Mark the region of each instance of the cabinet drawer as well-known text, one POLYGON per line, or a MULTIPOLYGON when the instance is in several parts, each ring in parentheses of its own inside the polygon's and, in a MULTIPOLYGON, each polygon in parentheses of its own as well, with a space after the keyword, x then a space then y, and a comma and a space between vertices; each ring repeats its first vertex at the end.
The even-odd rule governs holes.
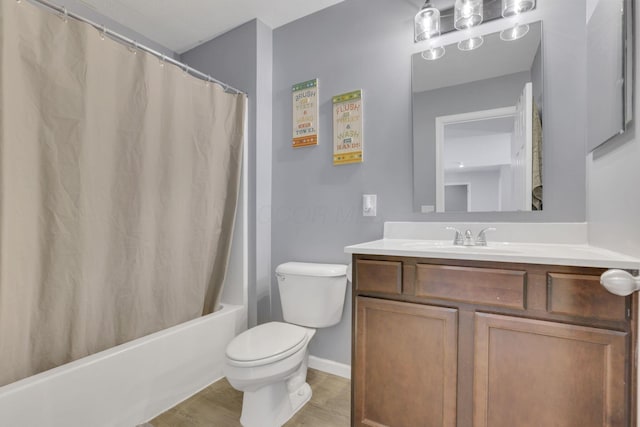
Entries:
POLYGON ((617 321, 625 321, 627 317, 627 298, 612 294, 600 285, 599 276, 555 273, 548 273, 547 309, 550 313, 617 321))
POLYGON ((356 260, 356 278, 357 282, 356 286, 357 290, 400 295, 402 291, 402 262, 395 261, 359 260, 356 260))
POLYGON ((520 271, 496 269, 430 265, 424 264, 417 264, 416 275, 416 296, 457 301, 473 304, 479 304, 521 309, 525 309, 526 272, 520 271))

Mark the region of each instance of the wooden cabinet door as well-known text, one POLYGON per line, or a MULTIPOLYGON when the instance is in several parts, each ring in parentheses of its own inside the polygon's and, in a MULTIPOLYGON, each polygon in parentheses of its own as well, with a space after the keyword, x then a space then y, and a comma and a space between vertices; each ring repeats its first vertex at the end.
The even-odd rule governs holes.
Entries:
POLYGON ((627 334, 622 332, 498 315, 476 313, 475 332, 474 375, 474 427, 530 427, 551 426, 574 427, 624 427, 628 426, 629 404, 627 400, 630 378, 629 372, 625 371, 627 343, 627 334))
POLYGON ((457 310, 408 303, 361 297, 357 297, 354 387, 354 418, 356 426, 425 427, 454 427, 456 423, 457 339, 457 310))

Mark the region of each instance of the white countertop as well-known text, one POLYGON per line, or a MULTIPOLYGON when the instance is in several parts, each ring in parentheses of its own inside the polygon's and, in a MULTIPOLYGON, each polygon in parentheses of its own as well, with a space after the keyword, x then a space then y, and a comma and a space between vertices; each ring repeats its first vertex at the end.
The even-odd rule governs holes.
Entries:
POLYGON ((487 224, 473 223, 467 224, 445 223, 412 223, 386 222, 383 239, 344 247, 346 253, 359 254, 449 259, 521 263, 640 270, 640 259, 587 244, 585 223, 570 224, 534 223, 501 223, 487 224), (470 228, 475 236, 480 229, 490 226, 496 227, 496 232, 487 235, 488 246, 454 246, 452 242, 453 234, 445 226, 455 226, 461 229, 470 228))
POLYGON ((383 239, 345 247, 345 253, 413 257, 504 262, 574 266, 604 268, 612 268, 636 270, 640 268, 640 259, 585 244, 502 243, 489 243, 487 247, 473 246, 453 246, 451 241, 430 240, 394 239, 383 239))

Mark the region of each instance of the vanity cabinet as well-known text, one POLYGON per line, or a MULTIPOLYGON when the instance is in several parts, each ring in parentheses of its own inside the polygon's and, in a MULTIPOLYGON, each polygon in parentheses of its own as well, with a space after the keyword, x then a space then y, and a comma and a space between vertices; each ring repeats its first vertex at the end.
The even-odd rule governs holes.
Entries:
POLYGON ((632 363, 635 340, 637 297, 620 297, 609 293, 599 285, 599 276, 605 270, 592 268, 365 255, 354 255, 352 426, 537 427, 541 426, 620 427, 635 425, 635 368, 632 363))
POLYGON ((455 426, 456 414, 457 328, 457 310, 453 309, 362 297, 358 297, 357 364, 361 369, 356 377, 358 394, 356 398, 363 425, 446 426, 455 426))

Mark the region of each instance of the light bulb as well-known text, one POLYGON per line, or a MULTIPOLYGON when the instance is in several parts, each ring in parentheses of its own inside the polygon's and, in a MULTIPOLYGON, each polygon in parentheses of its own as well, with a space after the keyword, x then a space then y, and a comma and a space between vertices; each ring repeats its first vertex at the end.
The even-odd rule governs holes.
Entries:
POLYGON ((528 33, 530 28, 528 24, 520 24, 508 29, 503 30, 500 34, 500 39, 504 41, 514 41, 519 39, 523 37, 528 33))
POLYGON ((535 8, 536 4, 536 0, 502 0, 502 17, 509 17, 527 12, 535 8))
POLYGON ((456 0, 454 8, 454 27, 459 30, 469 28, 481 24, 483 20, 483 4, 482 0, 456 0))
POLYGON ((469 51, 474 50, 478 48, 483 44, 484 40, 482 36, 476 36, 478 37, 473 37, 459 42, 458 45, 458 49, 462 51, 469 51))
POLYGON ((436 8, 432 6, 430 0, 427 0, 424 5, 414 18, 414 42, 421 42, 436 37, 440 35, 440 11, 436 8))
POLYGON ((433 61, 431 60, 436 60, 444 56, 445 52, 445 48, 442 46, 438 47, 434 47, 426 50, 421 53, 421 57, 426 60, 433 61))

